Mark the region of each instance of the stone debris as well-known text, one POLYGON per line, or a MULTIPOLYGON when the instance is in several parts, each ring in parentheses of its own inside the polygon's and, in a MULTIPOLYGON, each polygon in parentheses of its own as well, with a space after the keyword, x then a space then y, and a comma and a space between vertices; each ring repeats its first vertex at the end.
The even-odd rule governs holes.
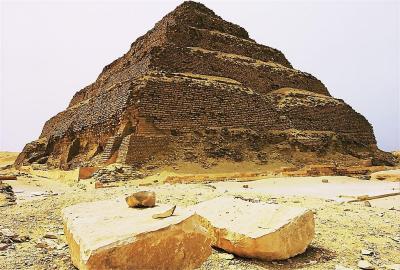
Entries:
POLYGON ((373 265, 369 262, 365 260, 360 260, 357 265, 360 269, 369 270, 371 270, 375 269, 373 265))
POLYGON ((371 178, 371 176, 369 175, 361 175, 357 177, 361 180, 370 180, 371 178))
POLYGON ((132 180, 137 179, 142 179, 144 176, 144 174, 136 170, 134 167, 126 165, 118 164, 111 164, 111 165, 101 168, 94 172, 93 171, 92 177, 97 181, 103 184, 107 184, 115 182, 132 180))
POLYGON ((58 250, 62 249, 67 245, 64 243, 58 243, 60 242, 56 241, 56 238, 46 238, 44 237, 38 241, 35 246, 38 248, 50 250, 58 250))
POLYGON ((35 192, 30 192, 26 195, 29 196, 31 198, 35 198, 48 197, 60 195, 57 193, 55 193, 51 191, 33 191, 35 192))
POLYGON ((218 257, 225 260, 230 260, 234 259, 234 255, 227 253, 220 253, 219 252, 218 257))
POLYGON ((118 187, 115 185, 105 184, 99 181, 96 181, 95 184, 95 189, 104 188, 118 187))
POLYGON ((53 233, 47 233, 42 237, 50 239, 57 239, 58 238, 57 235, 56 235, 53 233))
POLYGON ((16 198, 12 188, 9 184, 3 183, 1 180, 0 182, 0 207, 8 206, 13 205, 16 203, 16 198))
POLYGON ((154 207, 155 205, 156 200, 156 196, 155 192, 144 191, 140 191, 140 192, 133 193, 132 195, 126 197, 125 200, 129 207, 136 208, 150 207, 154 207))
POLYGON ((173 206, 172 208, 164 212, 158 214, 154 214, 152 217, 152 218, 157 219, 165 218, 169 217, 173 215, 176 208, 176 206, 173 206))
POLYGON ((322 179, 322 183, 328 183, 329 182, 328 179, 322 179))
POLYGON ((364 206, 369 207, 371 207, 372 206, 370 202, 368 201, 364 201, 364 206))
POLYGON ((368 256, 373 255, 373 251, 367 249, 363 249, 362 251, 361 249, 361 254, 363 255, 367 255, 368 256))
POLYGON ((12 241, 16 243, 20 243, 29 241, 30 239, 30 237, 26 235, 21 235, 23 236, 18 235, 17 236, 12 238, 12 241))
POLYGON ((68 207, 63 210, 63 218, 65 226, 65 235, 70 248, 70 252, 73 264, 79 269, 92 270, 121 269, 193 269, 200 266, 208 257, 211 253, 211 244, 215 241, 209 233, 207 229, 210 225, 208 221, 191 211, 180 207, 176 207, 174 215, 164 219, 153 219, 152 215, 171 209, 171 205, 160 205, 150 208, 128 208, 123 198, 111 200, 83 203, 68 207))
MULTIPOLYGON (((15 243, 19 243, 28 242, 30 239, 30 237, 25 235, 20 235, 9 229, 5 228, 0 230, 0 243, 2 244, 2 248, 5 249, 11 246, 15 243)), ((1 247, 0 249, 1 251, 1 247)))
POLYGON ((0 243, 0 251, 2 251, 6 250, 9 246, 9 244, 4 243, 0 243))
POLYGON ((79 170, 79 174, 78 179, 80 180, 84 180, 92 178, 94 173, 100 169, 97 167, 80 167, 79 170))
POLYGON ((3 236, 9 238, 14 238, 18 236, 19 235, 9 229, 1 229, 0 232, 0 236, 3 236))
POLYGON ((38 242, 35 246, 38 248, 47 248, 48 246, 48 244, 44 242, 38 242))
POLYGON ((220 248, 228 252, 242 257, 257 258, 264 260, 281 260, 289 258, 304 252, 314 237, 314 219, 313 212, 304 208, 279 206, 274 204, 258 203, 254 203, 231 197, 218 197, 218 198, 200 203, 190 208, 203 217, 210 221, 213 227, 210 230, 215 234, 216 238, 215 247, 220 248))

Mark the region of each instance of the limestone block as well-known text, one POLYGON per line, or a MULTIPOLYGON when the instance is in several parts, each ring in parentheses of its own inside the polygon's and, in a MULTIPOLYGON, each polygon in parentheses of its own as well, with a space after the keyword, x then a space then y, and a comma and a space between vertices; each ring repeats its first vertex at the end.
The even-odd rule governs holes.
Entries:
POLYGON ((88 179, 92 177, 95 172, 100 168, 96 167, 80 167, 79 170, 79 175, 78 179, 81 180, 88 179))
POLYGON ((215 199, 203 202, 196 205, 191 208, 196 213, 210 221, 216 238, 215 246, 233 254, 244 257, 255 258, 266 260, 280 260, 289 258, 304 252, 314 237, 314 221, 313 212, 304 208, 290 207, 264 203, 254 203, 231 197, 220 197, 215 199))
POLYGON ((167 205, 157 205, 151 208, 128 208, 123 197, 111 200, 83 203, 68 207, 63 210, 64 227, 66 238, 70 248, 70 252, 73 264, 81 270, 104 270, 112 269, 117 270, 140 269, 193 269, 200 266, 211 253, 211 245, 215 240, 209 234, 208 228, 210 224, 203 218, 191 211, 177 206, 172 216, 162 219, 155 219, 151 216, 166 211, 173 206, 167 205))

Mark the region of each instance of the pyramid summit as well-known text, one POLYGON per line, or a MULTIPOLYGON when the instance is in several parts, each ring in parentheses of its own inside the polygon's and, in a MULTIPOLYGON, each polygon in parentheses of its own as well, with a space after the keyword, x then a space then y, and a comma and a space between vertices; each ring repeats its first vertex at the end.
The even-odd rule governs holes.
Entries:
POLYGON ((197 163, 206 167, 223 162, 240 162, 245 161, 263 165, 282 164, 300 166, 312 163, 355 165, 369 163, 376 165, 392 163, 392 156, 378 149, 372 128, 366 119, 342 100, 332 97, 323 83, 312 75, 295 69, 279 50, 256 43, 242 27, 224 20, 202 4, 189 1, 183 3, 157 23, 153 28, 133 43, 128 52, 105 67, 95 82, 80 90, 74 95, 67 108, 47 121, 38 140, 27 144, 15 162, 16 167, 33 163, 46 164, 50 167, 68 169, 80 166, 99 166, 112 163, 120 163, 138 166, 149 165, 171 165, 183 162, 197 163))

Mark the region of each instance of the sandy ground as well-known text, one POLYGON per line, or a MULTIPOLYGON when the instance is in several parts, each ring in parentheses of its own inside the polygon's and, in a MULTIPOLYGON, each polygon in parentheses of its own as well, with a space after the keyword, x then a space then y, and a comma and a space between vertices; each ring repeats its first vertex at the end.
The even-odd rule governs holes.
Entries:
MULTIPOLYGON (((221 182, 212 184, 217 190, 222 192, 226 190, 230 192, 243 193, 251 193, 255 195, 262 195, 292 197, 313 198, 332 200, 339 202, 345 202, 356 199, 357 197, 367 195, 372 196, 400 192, 400 182, 374 181, 364 180, 343 176, 326 176, 322 177, 300 177, 278 178, 272 178, 261 180, 246 182, 221 182), (323 180, 328 180, 328 183, 324 183, 323 180)), ((372 200, 369 202, 373 205, 375 204, 387 209, 394 208, 400 211, 400 196, 372 200)))
POLYGON ((396 169, 392 170, 388 170, 379 172, 372 173, 371 176, 374 179, 380 180, 395 181, 400 181, 400 169, 396 169))
POLYGON ((16 158, 19 153, 15 152, 0 152, 0 169, 1 169, 6 166, 9 165, 13 164, 16 158))
POLYGON ((21 236, 27 235, 31 240, 20 243, 14 243, 4 251, 0 251, 0 269, 75 269, 71 263, 63 231, 63 225, 61 219, 61 208, 80 202, 112 198, 126 195, 141 190, 156 191, 158 202, 186 206, 222 195, 232 195, 247 198, 257 198, 264 202, 307 207, 315 211, 316 227, 315 238, 308 250, 303 254, 288 260, 273 262, 265 262, 235 257, 230 261, 221 256, 222 251, 215 250, 200 269, 334 269, 338 265, 358 269, 357 263, 362 257, 372 263, 376 269, 389 269, 388 265, 400 264, 400 196, 390 197, 371 201, 372 207, 365 206, 364 202, 348 203, 352 196, 367 195, 377 195, 385 193, 399 192, 399 182, 392 182, 372 180, 363 180, 347 177, 317 177, 271 178, 247 182, 222 182, 187 184, 167 184, 161 183, 148 186, 139 186, 146 180, 128 182, 121 186, 112 188, 95 189, 92 179, 77 182, 77 172, 44 171, 31 169, 15 181, 5 181, 13 186, 17 197, 17 205, 0 208, 0 229, 9 229, 21 236), (372 251, 371 255, 360 255, 363 248, 372 251), (45 234, 51 234, 55 239, 46 239, 45 234), (323 183, 322 179, 327 179, 329 183, 323 183))

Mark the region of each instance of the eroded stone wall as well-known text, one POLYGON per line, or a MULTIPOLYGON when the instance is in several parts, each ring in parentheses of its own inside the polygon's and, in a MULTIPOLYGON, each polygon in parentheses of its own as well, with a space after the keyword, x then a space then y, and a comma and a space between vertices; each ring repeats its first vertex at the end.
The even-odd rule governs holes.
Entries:
POLYGON ((78 133, 85 129, 98 130, 108 129, 117 126, 123 113, 127 106, 127 102, 133 86, 129 83, 125 83, 114 87, 103 94, 98 96, 95 98, 88 99, 69 108, 53 117, 46 122, 41 134, 40 137, 62 137, 68 133, 78 133))
POLYGON ((366 119, 342 101, 323 95, 314 96, 312 92, 302 91, 307 94, 291 94, 287 95, 273 94, 264 96, 254 92, 238 84, 231 84, 209 79, 177 75, 173 76, 160 75, 147 78, 146 84, 139 89, 138 93, 134 98, 140 101, 138 108, 140 116, 150 119, 157 129, 172 132, 193 132, 210 127, 245 128, 264 131, 273 130, 288 130, 293 129, 311 131, 330 131, 351 137, 356 141, 367 146, 376 143, 373 135, 372 128, 366 119))
POLYGON ((134 135, 130 137, 128 150, 124 159, 127 164, 141 165, 150 159, 154 157, 157 153, 164 152, 164 153, 169 151, 168 145, 170 141, 169 136, 145 135, 134 135))
POLYGON ((321 81, 307 73, 292 69, 271 61, 267 62, 262 61, 240 55, 223 53, 216 51, 210 51, 199 47, 181 48, 171 46, 158 49, 154 49, 154 55, 151 62, 151 70, 158 70, 170 73, 182 73, 203 74, 211 76, 215 76, 226 77, 237 81, 259 93, 265 94, 271 91, 286 87, 291 87, 310 91, 326 95, 330 95, 328 91, 321 81))

